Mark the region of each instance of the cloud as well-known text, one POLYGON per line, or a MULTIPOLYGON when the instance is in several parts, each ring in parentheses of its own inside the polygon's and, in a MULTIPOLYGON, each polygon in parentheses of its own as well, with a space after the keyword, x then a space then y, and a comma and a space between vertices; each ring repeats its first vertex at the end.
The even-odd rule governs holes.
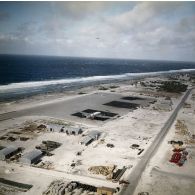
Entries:
POLYGON ((75 18, 80 19, 84 18, 89 15, 94 14, 95 14, 98 12, 105 10, 108 6, 108 5, 112 3, 108 2, 98 1, 89 2, 91 1, 83 2, 85 1, 78 1, 76 2, 59 2, 53 3, 53 10, 58 9, 59 13, 60 14, 71 18, 75 18))
POLYGON ((80 56, 97 57, 139 58, 163 59, 190 60, 195 60, 193 53, 195 50, 195 11, 188 12, 191 4, 180 2, 142 2, 134 3, 130 6, 127 4, 119 3, 115 4, 112 2, 51 2, 52 7, 51 11, 44 20, 31 21, 32 19, 26 22, 21 23, 15 30, 9 33, 0 33, 0 52, 7 48, 7 50, 16 50, 17 44, 20 49, 16 51, 52 55, 80 56))
POLYGON ((163 18, 168 19, 168 16, 173 15, 175 8, 176 10, 182 7, 182 3, 176 2, 141 2, 136 4, 133 8, 123 13, 112 18, 107 22, 109 22, 111 26, 115 27, 116 29, 117 30, 124 33, 128 33, 130 31, 134 31, 136 32, 142 29, 150 29, 155 27, 163 22, 163 18))
POLYGON ((127 11, 123 13, 113 17, 107 18, 107 23, 113 30, 107 33, 111 35, 113 31, 114 36, 119 38, 123 37, 123 50, 121 49, 122 47, 120 43, 118 43, 119 52, 128 49, 131 53, 133 49, 140 53, 146 55, 152 51, 155 53, 159 51, 158 58, 162 53, 162 51, 175 51, 175 55, 179 51, 181 51, 187 48, 192 52, 194 51, 195 43, 194 37, 195 31, 194 15, 189 17, 184 16, 182 17, 179 15, 181 11, 186 5, 182 3, 164 2, 142 2, 135 5, 134 8, 127 11), (168 21, 170 17, 172 20, 168 21))

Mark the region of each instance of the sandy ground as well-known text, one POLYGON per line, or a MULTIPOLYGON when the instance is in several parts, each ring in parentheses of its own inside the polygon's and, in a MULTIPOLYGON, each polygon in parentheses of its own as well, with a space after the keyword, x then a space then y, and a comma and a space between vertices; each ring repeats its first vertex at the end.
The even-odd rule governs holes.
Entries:
MULTIPOLYGON (((170 94, 156 92, 155 90, 132 85, 126 83, 124 84, 114 84, 119 86, 114 89, 109 89, 105 91, 101 91, 96 88, 81 89, 88 94, 81 95, 77 92, 66 94, 53 100, 55 96, 39 99, 25 100, 5 105, 1 108, 1 112, 17 110, 28 108, 28 116, 22 116, 18 118, 14 118, 9 120, 1 121, 0 130, 0 137, 13 130, 18 131, 23 126, 25 121, 35 121, 40 120, 49 121, 54 118, 63 120, 69 122, 73 125, 82 127, 85 132, 95 130, 102 132, 101 137, 88 146, 84 146, 80 144, 82 137, 81 135, 75 136, 68 136, 62 133, 39 132, 30 139, 24 142, 18 140, 14 142, 0 140, 0 145, 6 146, 11 144, 24 147, 26 152, 31 150, 45 140, 50 140, 59 142, 63 145, 52 152, 55 155, 48 157, 43 157, 42 162, 49 161, 53 163, 54 169, 49 171, 45 169, 25 166, 21 167, 21 165, 16 163, 7 164, 1 160, 0 164, 0 176, 6 178, 31 184, 34 186, 27 194, 41 194, 46 188, 52 180, 63 177, 67 180, 76 180, 93 185, 105 186, 114 188, 119 185, 106 180, 104 176, 91 174, 88 170, 89 167, 97 165, 117 165, 118 169, 124 166, 130 167, 123 176, 124 180, 129 175, 136 164, 141 160, 144 153, 150 145, 172 112, 172 111, 153 110, 153 104, 145 108, 139 108, 133 111, 126 109, 122 109, 105 106, 101 104, 114 100, 118 100, 122 97, 127 95, 157 98, 158 103, 162 101, 166 95, 170 94), (101 122, 87 119, 82 119, 70 116, 70 114, 88 108, 98 108, 101 110, 107 110, 118 113, 120 117, 114 120, 110 120, 105 122, 101 122), (132 144, 138 144, 140 149, 144 149, 142 153, 138 155, 139 150, 130 148, 132 144), (70 166, 72 162, 79 162, 81 163, 74 168, 70 166), (109 143, 113 144, 114 148, 109 148, 105 145, 109 143), (82 155, 77 157, 76 153, 82 150, 82 155), (13 166, 14 171, 10 171, 13 166)), ((149 171, 149 176, 146 176, 147 183, 145 184, 144 174, 135 194, 141 191, 151 191, 148 186, 154 186, 154 182, 160 178, 159 172, 150 177, 151 171, 149 171)), ((174 109, 182 96, 171 94, 174 109)), ((160 153, 157 157, 159 164, 155 164, 156 160, 151 162, 151 170, 155 166, 160 166, 162 154, 160 153)), ((170 145, 165 141, 162 149, 166 158, 170 145)), ((188 186, 192 186, 188 179, 184 179, 188 186)), ((175 135, 171 130, 169 137, 175 135)), ((162 182, 167 182, 166 177, 162 182)), ((145 172, 148 173, 148 168, 145 172)))
POLYGON ((158 151, 153 158, 152 158, 142 176, 138 186, 134 194, 136 195, 140 192, 148 192, 152 195, 163 195, 165 194, 170 195, 174 194, 183 195, 190 195, 194 194, 195 190, 195 172, 192 170, 195 170, 195 143, 191 137, 192 134, 194 134, 195 118, 194 112, 195 110, 195 102, 193 98, 192 99, 192 94, 195 94, 195 90, 193 90, 191 94, 187 99, 186 103, 190 104, 190 108, 183 107, 180 111, 175 122, 172 126, 169 132, 164 140, 161 145, 158 151), (175 164, 169 162, 173 153, 172 151, 173 149, 172 145, 167 142, 171 140, 181 141, 185 142, 183 146, 186 149, 188 153, 187 160, 181 168, 175 164), (175 125, 177 120, 181 120, 185 121, 185 123, 190 133, 185 135, 177 132, 175 125))

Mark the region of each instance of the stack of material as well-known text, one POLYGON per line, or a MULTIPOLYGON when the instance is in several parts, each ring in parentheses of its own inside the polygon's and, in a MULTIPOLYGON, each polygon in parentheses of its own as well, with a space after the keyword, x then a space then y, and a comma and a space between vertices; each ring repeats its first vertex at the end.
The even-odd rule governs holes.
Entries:
POLYGON ((178 165, 179 166, 183 166, 183 165, 187 159, 188 152, 184 149, 174 149, 173 152, 173 154, 170 160, 171 163, 174 163, 178 165))
POLYGON ((138 144, 132 144, 131 147, 132 149, 136 149, 140 147, 139 146, 138 144))
POLYGON ((21 129, 22 132, 31 133, 31 132, 34 133, 37 129, 38 125, 36 123, 32 122, 31 122, 27 124, 26 124, 22 130, 21 129))
POLYGON ((46 130, 47 126, 43 124, 39 124, 41 125, 37 126, 37 129, 41 130, 44 129, 46 130))
MULTIPOLYGON (((189 144, 195 144, 195 134, 192 134, 189 140, 188 141, 189 144)), ((187 143, 187 142, 186 141, 186 143, 187 143)))
POLYGON ((138 195, 149 195, 149 193, 147 192, 142 192, 138 193, 138 195))
POLYGON ((109 143, 105 146, 112 148, 114 147, 114 144, 111 144, 109 143))
POLYGON ((184 122, 185 121, 177 120, 177 124, 176 122, 175 127, 176 129, 178 134, 187 135, 189 134, 188 128, 187 127, 184 122))
POLYGON ((124 166, 122 169, 119 169, 113 173, 112 181, 114 182, 118 182, 127 169, 128 168, 124 166))
POLYGON ((71 181, 73 182, 70 182, 67 186, 65 190, 65 193, 66 191, 68 195, 70 191, 71 192, 73 192, 70 194, 80 194, 82 193, 83 195, 86 194, 95 194, 93 193, 97 191, 97 187, 90 185, 82 183, 75 181, 71 181))
POLYGON ((191 104, 187 103, 186 104, 185 102, 183 107, 186 108, 191 108, 191 104))
POLYGON ((187 159, 188 151, 187 153, 186 148, 181 147, 183 146, 183 142, 181 141, 176 141, 172 140, 167 143, 173 144, 172 145, 174 149, 173 148, 173 153, 171 159, 170 158, 169 162, 177 164, 179 166, 183 166, 183 165, 187 159))
POLYGON ((36 149, 38 149, 42 151, 43 152, 48 152, 52 151, 61 146, 61 143, 56 142, 47 140, 48 141, 42 141, 42 144, 37 146, 36 145, 36 149))
POLYGON ((97 189, 97 194, 100 195, 105 195, 103 194, 109 195, 113 195, 115 193, 115 189, 106 187, 100 187, 98 188, 97 189))
POLYGON ((24 134, 28 134, 28 136, 31 135, 36 135, 38 133, 46 131, 46 127, 45 129, 46 126, 42 124, 38 124, 35 122, 27 121, 24 123, 24 126, 21 130, 21 132, 24 136, 24 134))
POLYGON ((43 162, 42 162, 36 167, 41 168, 48 169, 49 170, 54 169, 54 165, 53 162, 47 161, 43 162))
POLYGON ((195 100, 195 94, 192 94, 192 97, 191 97, 194 102, 195 100))
POLYGON ((44 193, 43 191, 43 195, 64 195, 65 193, 65 189, 67 185, 66 183, 60 180, 59 180, 52 182, 49 187, 44 193))
POLYGON ((95 194, 93 193, 97 191, 97 188, 94 186, 93 186, 86 184, 80 183, 76 181, 72 181, 69 183, 65 183, 65 182, 61 180, 57 180, 57 181, 52 182, 48 188, 44 193, 43 191, 43 195, 70 195, 86 194, 95 194))
POLYGON ((114 170, 116 166, 114 165, 110 166, 93 166, 88 169, 92 174, 96 174, 98 175, 100 174, 104 176, 107 176, 107 179, 111 179, 112 178, 113 170, 114 170))

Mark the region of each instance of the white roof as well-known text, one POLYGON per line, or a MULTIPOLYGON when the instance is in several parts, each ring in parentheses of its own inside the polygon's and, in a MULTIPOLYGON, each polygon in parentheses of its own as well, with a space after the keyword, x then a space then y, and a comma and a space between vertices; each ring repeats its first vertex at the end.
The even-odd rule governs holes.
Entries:
POLYGON ((18 148, 13 146, 9 146, 5 148, 4 147, 1 151, 0 149, 0 155, 5 155, 5 156, 17 150, 18 150, 18 148))
POLYGON ((96 130, 92 130, 94 131, 91 131, 86 135, 92 138, 96 138, 95 137, 100 135, 102 133, 96 130))
POLYGON ((37 149, 33 150, 29 152, 24 154, 22 157, 24 160, 24 158, 27 159, 31 160, 31 161, 42 154, 43 153, 39 150, 35 150, 37 149))
POLYGON ((81 131, 82 129, 78 127, 79 128, 73 127, 68 127, 66 130, 69 132, 73 132, 74 130, 75 133, 79 133, 80 129, 81 131))
POLYGON ((48 126, 47 124, 47 128, 48 130, 52 129, 53 131, 57 131, 58 132, 63 128, 65 127, 63 125, 53 124, 49 124, 48 126))
POLYGON ((89 142, 89 141, 93 139, 94 138, 88 137, 90 136, 86 136, 82 139, 81 143, 85 143, 85 144, 89 142))
POLYGON ((55 124, 50 124, 46 126, 48 127, 46 128, 61 128, 65 126, 61 125, 55 124))

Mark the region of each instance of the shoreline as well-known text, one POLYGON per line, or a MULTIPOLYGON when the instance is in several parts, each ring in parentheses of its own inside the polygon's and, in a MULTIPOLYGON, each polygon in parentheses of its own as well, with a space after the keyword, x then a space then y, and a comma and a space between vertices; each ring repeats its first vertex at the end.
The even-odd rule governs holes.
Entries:
MULTIPOLYGON (((97 83, 94 85, 89 85, 80 87, 76 86, 73 88, 69 88, 71 89, 61 92, 53 92, 35 95, 29 96, 30 97, 18 98, 18 99, 1 102, 0 103, 0 113, 4 113, 6 108, 7 112, 17 109, 17 107, 24 106, 26 105, 27 107, 32 106, 32 104, 36 104, 37 105, 52 102, 57 101, 64 100, 68 98, 74 98, 72 97, 82 96, 86 94, 94 93, 104 91, 108 91, 109 89, 107 90, 102 90, 98 88, 103 87, 116 86, 117 88, 124 85, 133 85, 134 82, 142 79, 138 78, 137 79, 131 80, 116 81, 103 83, 97 83), (14 108, 10 110, 9 106, 10 107, 14 108)), ((111 91, 115 90, 117 89, 113 89, 113 90, 110 88, 111 91)))
POLYGON ((53 92, 35 95, 31 95, 31 96, 8 101, 0 102, 0 114, 1 114, 18 110, 29 108, 36 106, 52 103, 69 99, 76 97, 81 97, 84 95, 101 92, 106 92, 117 93, 123 92, 126 87, 126 91, 132 92, 136 92, 136 93, 141 89, 137 90, 135 87, 135 83, 140 82, 146 79, 154 78, 159 79, 159 78, 164 79, 168 76, 164 75, 160 75, 160 77, 155 77, 151 75, 152 76, 145 76, 128 79, 122 80, 115 80, 103 82, 95 83, 94 85, 90 84, 81 87, 77 86, 74 87, 62 92, 53 92))
POLYGON ((82 80, 79 82, 74 82, 75 79, 69 79, 71 80, 65 79, 60 80, 42 81, 28 82, 18 83, 14 83, 6 85, 1 85, 0 88, 0 106, 4 103, 17 102, 24 99, 30 99, 34 97, 45 96, 43 97, 51 96, 54 94, 58 94, 58 96, 68 93, 69 93, 90 87, 93 88, 101 85, 118 84, 129 82, 134 83, 134 82, 142 80, 146 78, 158 77, 162 78, 177 74, 191 74, 195 73, 195 69, 179 69, 181 70, 161 71, 157 72, 135 73, 128 73, 121 75, 100 76, 96 76, 101 80, 89 80, 94 77, 87 77, 79 78, 82 80), (36 83, 35 87, 32 83, 36 83), (86 79, 85 83, 83 80, 85 80, 86 79), (116 78, 113 77, 115 76, 116 78))
MULTIPOLYGON (((83 86, 75 86, 67 88, 62 92, 51 92, 34 95, 31 95, 27 97, 22 97, 5 101, 1 102, 0 103, 0 114, 33 107, 36 106, 52 103, 81 96, 88 94, 102 92, 109 92, 113 93, 123 91, 123 88, 130 88, 126 91, 132 92, 136 92, 140 91, 135 88, 135 84, 142 81, 149 79, 157 80, 160 79, 165 79, 172 75, 175 75, 179 73, 166 73, 168 74, 150 75, 144 75, 132 78, 118 80, 114 80, 101 82, 91 83, 87 83, 83 86)), ((194 72, 190 73, 188 74, 194 74, 192 73, 194 72)))

